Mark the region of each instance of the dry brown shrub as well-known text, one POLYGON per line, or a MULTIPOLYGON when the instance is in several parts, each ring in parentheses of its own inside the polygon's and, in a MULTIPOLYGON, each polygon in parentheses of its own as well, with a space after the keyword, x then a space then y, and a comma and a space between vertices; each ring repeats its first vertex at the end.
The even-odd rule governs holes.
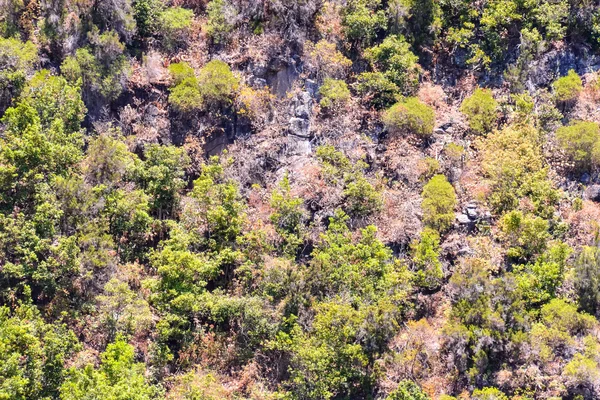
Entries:
POLYGON ((342 6, 333 1, 326 1, 323 5, 317 18, 315 25, 319 33, 327 40, 335 43, 344 39, 342 20, 340 12, 342 6))
POLYGON ((390 352, 380 362, 384 372, 383 377, 379 384, 385 393, 389 393, 395 389, 400 381, 407 379, 416 381, 432 397, 443 394, 450 384, 444 377, 444 360, 440 359, 440 351, 442 339, 440 325, 423 319, 418 321, 408 321, 405 329, 392 339, 390 346, 390 352))
POLYGON ((351 60, 345 57, 337 48, 336 44, 325 40, 315 43, 308 41, 305 43, 304 50, 307 70, 314 73, 319 81, 325 77, 329 77, 339 79, 343 79, 347 74, 352 64, 351 60))
POLYGON ((241 87, 238 93, 236 100, 237 109, 240 116, 246 117, 250 120, 254 130, 260 130, 264 128, 269 121, 270 121, 275 97, 268 88, 253 89, 253 88, 244 84, 241 87))
POLYGON ((438 85, 428 82, 424 82, 420 87, 417 96, 422 102, 432 107, 436 110, 436 114, 445 111, 448 107, 447 100, 447 96, 442 86, 438 85))
POLYGON ((582 209, 567 216, 566 219, 570 226, 569 244, 576 246, 579 245, 591 245, 590 241, 600 230, 600 204, 596 203, 592 201, 584 200, 582 209))
POLYGON ((591 121, 600 123, 600 110, 598 107, 598 103, 600 100, 600 73, 596 72, 584 75, 583 79, 585 83, 584 90, 580 93, 575 107, 571 113, 571 118, 584 121, 591 121))
POLYGON ((417 238, 422 226, 420 219, 421 210, 420 207, 421 199, 417 192, 411 192, 404 190, 386 190, 383 195, 384 202, 382 210, 378 216, 376 222, 378 229, 378 237, 385 243, 390 243, 402 245, 407 245, 417 238))

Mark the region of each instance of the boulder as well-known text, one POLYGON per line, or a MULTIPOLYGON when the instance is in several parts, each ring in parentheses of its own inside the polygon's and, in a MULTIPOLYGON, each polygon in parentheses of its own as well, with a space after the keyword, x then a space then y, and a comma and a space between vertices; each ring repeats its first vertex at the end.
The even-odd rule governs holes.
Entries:
POLYGON ((310 138, 310 125, 309 120, 296 117, 292 117, 289 122, 289 133, 292 135, 304 138, 310 138))
POLYGON ((585 198, 596 202, 600 202, 600 185, 591 185, 586 189, 585 194, 585 198))

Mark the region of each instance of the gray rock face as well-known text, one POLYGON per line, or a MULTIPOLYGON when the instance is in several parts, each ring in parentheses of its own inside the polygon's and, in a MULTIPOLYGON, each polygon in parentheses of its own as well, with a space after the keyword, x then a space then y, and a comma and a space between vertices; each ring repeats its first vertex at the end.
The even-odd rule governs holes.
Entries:
POLYGON ((311 135, 311 124, 310 120, 312 112, 313 99, 308 91, 297 94, 291 103, 290 113, 294 116, 289 120, 288 137, 288 153, 298 155, 306 155, 310 154, 312 150, 310 141, 311 135))
POLYGON ((310 138, 310 124, 308 119, 304 119, 296 117, 292 117, 289 122, 289 133, 292 135, 305 138, 310 138))
POLYGON ((456 213, 456 219, 459 226, 465 228, 470 231, 475 229, 479 223, 491 221, 491 214, 487 211, 482 210, 477 202, 471 200, 464 208, 462 213, 456 213))
POLYGON ((585 197, 590 200, 597 202, 600 202, 600 185, 591 185, 586 189, 585 193, 585 197))
POLYGON ((319 87, 317 83, 313 80, 307 79, 305 82, 305 88, 312 98, 317 98, 319 94, 319 87))

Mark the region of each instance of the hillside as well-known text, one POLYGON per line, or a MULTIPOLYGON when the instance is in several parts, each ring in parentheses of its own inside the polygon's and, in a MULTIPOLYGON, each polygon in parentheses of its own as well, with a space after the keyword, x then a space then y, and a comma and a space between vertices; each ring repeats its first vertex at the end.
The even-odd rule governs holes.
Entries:
POLYGON ((460 400, 600 399, 600 3, 585 0, 7 0, 0 2, 0 400, 460 400))

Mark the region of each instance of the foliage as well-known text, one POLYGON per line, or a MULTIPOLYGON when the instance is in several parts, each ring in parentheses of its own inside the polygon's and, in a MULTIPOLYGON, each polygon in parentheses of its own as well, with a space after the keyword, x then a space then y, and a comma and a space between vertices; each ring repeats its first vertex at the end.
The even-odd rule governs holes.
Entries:
POLYGON ((400 94, 400 88, 395 84, 386 78, 384 74, 380 72, 364 72, 359 75, 357 79, 356 89, 361 96, 363 100, 377 109, 381 109, 389 107, 397 101, 400 94))
POLYGON ((64 363, 78 347, 77 339, 73 333, 63 324, 58 323, 52 324, 45 323, 36 307, 31 304, 21 304, 12 312, 6 305, 0 308, 0 360, 2 367, 0 371, 0 398, 20 400, 43 398, 56 398, 59 389, 65 376, 64 363))
POLYGON ((473 94, 465 99, 461 106, 461 112, 466 115, 468 120, 470 129, 475 133, 480 134, 486 134, 491 132, 496 127, 498 115, 498 104, 493 97, 492 92, 488 89, 477 89, 473 94))
POLYGON ((158 28, 158 20, 162 5, 158 0, 135 0, 133 3, 133 17, 135 20, 138 35, 142 37, 149 37, 155 34, 158 28))
POLYGON ((351 95, 347 85, 344 81, 326 78, 318 93, 321 95, 320 105, 325 108, 334 110, 339 108, 346 104, 350 99, 351 95))
POLYGON ((341 152, 336 150, 333 146, 320 146, 317 150, 317 157, 323 166, 324 173, 331 182, 337 184, 341 181, 343 185, 344 210, 354 217, 367 217, 373 214, 381 208, 383 201, 381 193, 379 189, 371 184, 366 178, 363 171, 368 166, 362 161, 352 164, 348 158, 341 152))
POLYGON ((178 204, 179 196, 179 191, 185 186, 184 176, 186 167, 189 162, 189 159, 183 150, 174 146, 149 145, 144 152, 145 160, 137 165, 134 173, 136 179, 140 184, 146 193, 150 194, 152 201, 152 210, 158 219, 162 219, 173 214, 178 204))
POLYGON ((278 189, 273 191, 271 195, 270 204, 274 211, 270 217, 272 223, 274 224, 277 231, 282 237, 284 242, 283 249, 285 254, 295 255, 298 248, 302 243, 305 229, 304 225, 306 218, 306 212, 303 206, 304 202, 302 198, 292 196, 288 175, 286 174, 280 183, 278 189))
POLYGON ((579 254, 575 263, 575 287, 577 291, 579 305, 581 309, 596 316, 600 310, 600 251, 595 247, 584 247, 579 254))
POLYGON ((387 396, 386 400, 428 400, 430 399, 421 389, 417 384, 411 381, 405 381, 400 382, 397 389, 394 390, 391 394, 387 396))
POLYGON ((350 0, 342 10, 342 23, 347 40, 358 45, 368 45, 372 42, 379 31, 384 30, 387 26, 386 16, 383 10, 378 9, 381 3, 380 0, 371 1, 363 0, 350 0))
POLYGON ((543 218, 550 218, 560 197, 560 193, 556 190, 548 179, 548 172, 541 152, 539 131, 530 126, 524 125, 522 126, 511 126, 490 135, 482 142, 482 167, 491 184, 491 191, 488 200, 494 211, 500 214, 517 208, 521 198, 528 198, 533 204, 535 213, 543 218))
POLYGON ((413 261, 417 270, 415 274, 416 284, 420 287, 427 289, 433 289, 438 288, 441 284, 444 276, 440 259, 440 240, 438 232, 429 228, 425 228, 421 233, 419 242, 413 244, 413 261))
POLYGON ((192 24, 194 19, 194 14, 192 10, 179 7, 168 7, 158 15, 158 27, 159 34, 162 38, 163 46, 168 50, 172 51, 184 45, 188 42, 192 24))
POLYGON ((573 70, 569 70, 567 75, 557 79, 552 85, 552 86, 556 100, 560 102, 572 102, 577 99, 580 93, 583 89, 582 81, 578 74, 573 70))
POLYGON ((125 342, 122 338, 118 338, 114 343, 110 344, 101 356, 101 366, 96 369, 93 365, 89 364, 82 368, 73 367, 68 371, 68 375, 60 390, 60 400, 83 400, 100 398, 110 400, 128 399, 141 400, 160 399, 161 389, 150 384, 144 376, 144 365, 135 361, 134 347, 125 342))
POLYGON ((341 52, 337 50, 335 43, 329 42, 326 40, 321 40, 317 43, 307 42, 305 45, 305 51, 308 56, 307 62, 310 68, 314 70, 318 79, 325 78, 341 79, 346 76, 348 70, 352 65, 352 61, 345 57, 341 52))
POLYGON ((405 40, 403 36, 387 36, 382 43, 365 51, 365 57, 371 64, 372 68, 376 71, 382 72, 387 79, 398 87, 403 94, 408 95, 413 94, 418 84, 420 69, 417 63, 418 57, 414 55, 410 49, 410 45, 405 40))
POLYGON ((202 99, 208 104, 214 103, 221 104, 227 104, 231 103, 233 97, 239 86, 239 80, 232 72, 229 66, 225 63, 219 60, 213 60, 206 64, 200 71, 198 78, 198 82, 202 99))
POLYGON ((37 47, 31 42, 24 43, 17 39, 13 38, 4 39, 0 37, 0 110, 4 110, 9 104, 11 99, 18 96, 25 84, 26 79, 33 69, 39 60, 37 47))
POLYGON ((241 232, 245 220, 244 205, 240 198, 239 190, 235 182, 225 178, 224 169, 218 157, 212 157, 207 164, 203 166, 200 176, 195 182, 191 197, 195 201, 189 203, 185 210, 184 221, 190 228, 206 238, 209 248, 219 250, 234 243, 241 232))
POLYGON ((410 98, 397 103, 387 110, 383 118, 384 123, 392 133, 407 134, 415 134, 421 137, 426 138, 432 135, 435 122, 435 112, 431 107, 423 103, 416 98, 410 98))
POLYGON ((441 232, 446 231, 451 225, 455 218, 454 210, 457 203, 456 195, 453 186, 449 183, 444 175, 436 175, 424 186, 422 196, 423 200, 421 206, 424 214, 423 219, 425 224, 441 232))
POLYGON ((475 390, 472 395, 472 399, 477 400, 508 400, 508 397, 502 392, 498 388, 487 387, 486 388, 480 389, 475 390))
POLYGON ((559 128, 556 132, 556 136, 559 143, 565 152, 572 160, 578 169, 583 170, 590 170, 592 166, 597 166, 600 162, 600 127, 597 123, 591 122, 585 122, 576 122, 571 125, 559 128))
POLYGON ((206 5, 208 20, 206 30, 208 34, 216 44, 222 43, 226 40, 227 34, 234 28, 231 22, 233 10, 226 0, 212 0, 206 5))
POLYGON ((73 84, 77 83, 82 84, 84 99, 89 108, 94 102, 97 97, 107 102, 114 101, 123 91, 129 71, 129 65, 124 54, 125 47, 119 40, 118 34, 114 31, 109 31, 102 34, 94 32, 90 36, 91 47, 79 48, 74 55, 67 57, 61 65, 61 73, 73 84))
POLYGON ((198 80, 195 75, 193 68, 186 63, 177 63, 169 65, 169 70, 173 81, 173 85, 170 89, 169 101, 179 112, 188 113, 201 109, 204 103, 198 80))
POLYGON ((525 215, 520 211, 514 210, 504 215, 499 224, 501 230, 507 242, 510 247, 507 252, 508 257, 525 260, 530 260, 535 256, 541 254, 545 249, 549 238, 548 227, 548 222, 542 218, 525 215))

